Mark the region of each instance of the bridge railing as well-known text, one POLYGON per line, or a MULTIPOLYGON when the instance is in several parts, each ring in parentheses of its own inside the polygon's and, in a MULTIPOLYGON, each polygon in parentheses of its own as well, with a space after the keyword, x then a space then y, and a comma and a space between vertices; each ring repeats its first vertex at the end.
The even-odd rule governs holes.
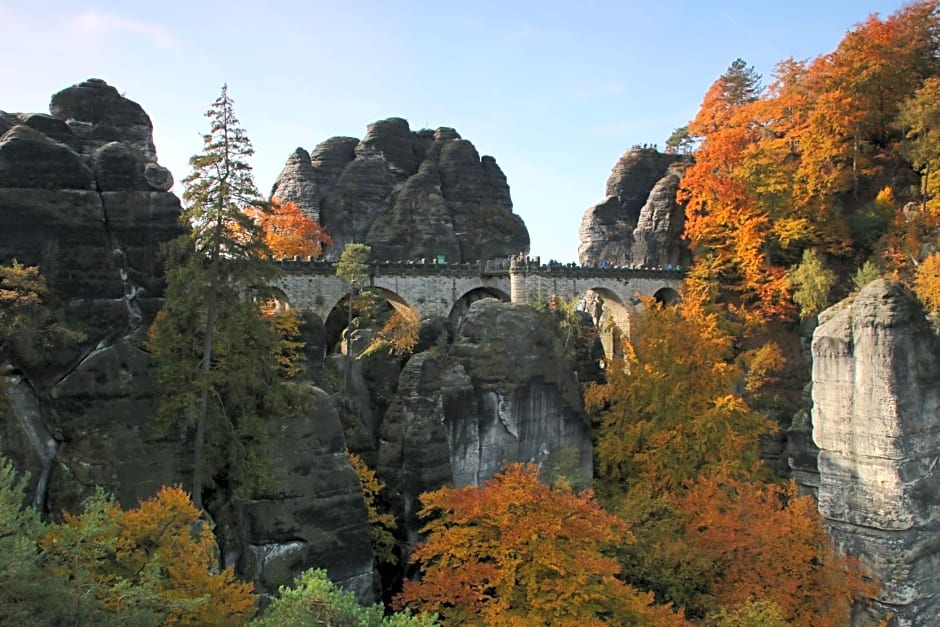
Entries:
MULTIPOLYGON (((408 261, 374 261, 368 263, 370 276, 395 275, 436 275, 459 276, 482 276, 488 274, 496 274, 500 272, 488 271, 487 263, 479 262, 457 263, 438 263, 433 260, 410 260, 408 261)), ((284 272, 294 274, 334 275, 336 270, 336 261, 280 260, 279 264, 284 272)), ((508 274, 508 261, 505 268, 501 273, 508 274)))
MULTIPOLYGON (((522 259, 497 258, 480 262, 458 263, 438 263, 432 260, 369 262, 369 272, 370 276, 393 275, 429 275, 466 276, 507 276, 512 272, 545 276, 576 278, 598 277, 621 278, 655 278, 681 280, 685 276, 687 269, 683 267, 652 267, 642 266, 600 267, 582 266, 572 263, 565 264, 554 262, 543 264, 536 258, 522 259)), ((335 275, 336 262, 293 259, 278 262, 285 273, 292 274, 335 275)))

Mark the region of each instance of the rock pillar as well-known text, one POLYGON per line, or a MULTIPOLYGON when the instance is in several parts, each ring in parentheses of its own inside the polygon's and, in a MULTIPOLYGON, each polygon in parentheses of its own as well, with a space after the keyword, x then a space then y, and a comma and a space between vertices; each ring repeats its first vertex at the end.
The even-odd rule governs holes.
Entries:
POLYGON ((839 550, 858 557, 882 585, 872 608, 858 608, 852 624, 873 625, 888 612, 895 614, 891 625, 916 626, 937 625, 940 620, 940 423, 940 355, 937 338, 915 297, 901 284, 880 280, 870 283, 852 300, 841 303, 823 313, 813 338, 813 437, 819 449, 819 509, 839 550))

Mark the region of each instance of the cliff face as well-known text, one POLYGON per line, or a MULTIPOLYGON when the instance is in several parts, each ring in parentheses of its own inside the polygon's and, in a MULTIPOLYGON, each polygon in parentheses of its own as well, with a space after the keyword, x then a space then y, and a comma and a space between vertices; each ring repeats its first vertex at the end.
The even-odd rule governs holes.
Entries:
POLYGON ((654 149, 634 148, 623 155, 613 169, 607 182, 606 200, 587 209, 583 215, 579 233, 579 263, 588 266, 597 266, 605 262, 618 265, 638 264, 646 266, 689 265, 692 256, 681 238, 684 227, 684 209, 676 201, 676 191, 683 173, 688 165, 688 157, 660 153, 654 149))
POLYGON ((147 441, 146 428, 155 403, 147 375, 149 357, 137 346, 162 297, 163 283, 157 252, 161 243, 179 235, 179 200, 171 193, 172 175, 155 161, 150 119, 139 105, 120 96, 115 88, 93 79, 53 95, 50 115, 30 113, 0 115, 0 263, 15 259, 27 265, 39 265, 57 295, 67 304, 67 322, 87 335, 85 342, 21 373, 22 364, 12 365, 17 420, 4 426, 31 435, 26 450, 0 442, 4 453, 13 457, 21 469, 29 470, 38 487, 37 500, 53 512, 74 508, 98 485, 107 486, 128 505, 153 494, 157 486, 181 481, 179 443, 147 441), (140 445, 153 446, 150 456, 139 456, 140 445))
POLYGON ((537 462, 543 469, 563 472, 577 485, 589 484, 592 474, 592 447, 588 421, 582 408, 573 366, 560 350, 561 342, 543 315, 525 306, 515 306, 486 298, 472 304, 447 351, 426 351, 411 357, 401 373, 396 394, 382 423, 379 453, 379 473, 386 482, 398 513, 404 518, 410 541, 416 540, 418 500, 420 493, 449 483, 456 486, 480 485, 501 469, 505 462, 537 462))
POLYGON ((299 147, 292 153, 271 192, 276 197, 294 202, 323 225, 335 243, 325 252, 328 259, 337 259, 345 243, 363 241, 373 247, 372 259, 405 260, 446 256, 449 262, 460 263, 505 256, 529 249, 529 236, 522 219, 513 213, 507 179, 491 156, 480 157, 473 145, 451 128, 413 132, 405 119, 392 118, 370 124, 363 139, 335 137, 322 142, 310 153, 299 147))
MULTIPOLYGON (((158 401, 149 374, 151 359, 144 346, 147 328, 162 303, 163 283, 158 246, 180 234, 180 201, 170 192, 173 176, 156 162, 150 119, 139 105, 120 96, 115 88, 93 79, 61 91, 52 98, 51 115, 0 113, 0 264, 15 259, 27 265, 38 265, 65 306, 66 323, 86 333, 86 339, 73 349, 49 356, 40 364, 0 364, 0 376, 6 376, 13 410, 0 416, 0 453, 31 474, 36 506, 53 516, 77 510, 98 485, 106 488, 127 508, 154 494, 161 485, 190 485, 192 452, 187 439, 160 439, 150 432, 158 401)), ((373 598, 373 569, 367 519, 358 479, 346 458, 343 431, 335 409, 324 393, 310 390, 308 406, 296 416, 272 417, 281 428, 273 435, 271 465, 274 487, 271 494, 240 498, 221 490, 209 495, 206 507, 217 523, 216 531, 226 564, 236 563, 242 573, 271 591, 311 565, 323 567, 367 601, 373 598)))
MULTIPOLYGON (((813 339, 813 437, 819 448, 819 508, 839 548, 859 557, 882 583, 876 606, 877 610, 894 612, 898 625, 936 625, 940 617, 940 580, 937 575, 940 558, 937 541, 940 528, 940 472, 936 467, 940 452, 940 345, 915 298, 902 285, 879 280, 868 285, 855 299, 840 304, 823 313, 813 339)), ((855 616, 857 625, 875 624, 870 615, 855 616)))

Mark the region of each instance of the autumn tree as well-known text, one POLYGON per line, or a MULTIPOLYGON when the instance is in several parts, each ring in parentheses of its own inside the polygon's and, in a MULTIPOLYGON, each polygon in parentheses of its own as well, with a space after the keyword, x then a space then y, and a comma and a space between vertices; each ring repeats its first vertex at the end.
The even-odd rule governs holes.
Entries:
POLYGON ((802 260, 800 264, 791 269, 789 276, 790 280, 796 288, 793 293, 793 299, 799 305, 801 317, 806 318, 819 313, 830 304, 829 295, 836 282, 835 273, 826 266, 823 260, 815 249, 808 249, 804 251, 802 260))
POLYGON ((240 126, 225 85, 209 111, 210 129, 204 137, 204 152, 191 157, 192 172, 185 180, 183 221, 192 231, 163 249, 167 274, 166 301, 151 330, 150 345, 156 364, 156 379, 161 390, 160 422, 166 430, 177 430, 193 435, 193 502, 201 509, 203 488, 220 472, 226 473, 236 490, 262 479, 265 421, 283 409, 284 397, 274 357, 281 349, 276 335, 260 316, 261 304, 267 300, 267 287, 277 272, 259 226, 245 211, 247 207, 264 207, 255 187, 247 160, 253 153, 249 138, 240 126))
POLYGON ((412 353, 419 339, 420 321, 417 311, 409 307, 399 306, 394 308, 391 314, 375 335, 368 348, 364 351, 364 355, 378 351, 383 351, 398 357, 404 357, 412 353))
POLYGON ((64 514, 64 521, 51 527, 39 542, 51 572, 72 582, 78 596, 91 596, 103 617, 121 624, 170 624, 231 625, 246 624, 255 612, 255 600, 250 583, 237 582, 231 566, 219 571, 217 549, 210 525, 203 520, 185 492, 177 487, 165 487, 153 498, 143 501, 134 509, 124 510, 100 490, 86 503, 81 515, 64 514))
POLYGON ((306 345, 301 336, 301 329, 303 325, 303 321, 293 308, 281 311, 262 311, 262 317, 277 339, 273 358, 277 366, 277 370, 280 377, 285 380, 295 378, 304 371, 306 359, 303 351, 306 345))
POLYGON ((585 393, 586 406, 598 425, 596 459, 602 479, 600 485, 604 493, 621 493, 632 485, 642 484, 655 493, 676 491, 703 472, 725 468, 739 475, 749 474, 759 458, 758 441, 760 435, 772 431, 772 425, 749 407, 742 396, 735 393, 736 385, 744 381, 744 373, 733 361, 733 338, 721 328, 719 315, 695 311, 681 305, 659 306, 649 300, 636 316, 631 340, 624 343, 625 360, 608 367, 606 383, 591 385, 585 393))
POLYGON ((353 312, 357 296, 362 294, 364 283, 368 277, 368 267, 367 262, 372 248, 364 243, 352 242, 345 246, 336 265, 336 277, 349 284, 348 309, 348 319, 345 333, 346 339, 346 358, 344 378, 344 386, 348 387, 352 364, 351 334, 353 319, 353 312))
POLYGON ((925 259, 917 268, 913 286, 915 293, 928 310, 932 312, 936 312, 940 311, 940 253, 934 253, 925 259))
POLYGON ((707 608, 716 571, 712 559, 683 542, 683 515, 672 499, 700 476, 726 471, 738 477, 753 477, 760 460, 759 437, 773 430, 772 423, 749 407, 741 392, 753 393, 778 365, 772 357, 752 357, 749 372, 745 372, 735 354, 734 338, 722 326, 722 317, 690 302, 664 307, 648 300, 634 317, 630 341, 624 343, 624 360, 608 366, 606 382, 590 386, 585 393, 585 404, 596 425, 596 485, 605 508, 627 522, 636 541, 617 545, 615 551, 624 579, 637 588, 654 591, 657 601, 684 607, 689 617, 701 618, 707 608))
POLYGON ((798 175, 803 201, 816 207, 833 204, 835 194, 846 193, 858 198, 862 178, 879 174, 884 164, 883 157, 901 138, 895 126, 900 104, 910 97, 926 78, 938 72, 938 28, 940 17, 935 0, 923 0, 909 4, 885 19, 875 14, 848 32, 834 52, 816 59, 809 68, 807 88, 818 94, 799 139, 802 145, 798 175))
POLYGON ((940 217, 940 77, 928 77, 912 96, 901 104, 896 125, 906 134, 902 148, 904 153, 921 177, 921 200, 922 210, 931 212, 935 216, 940 217))
MULTIPOLYGON (((756 324, 792 313, 786 269, 799 262, 802 251, 811 247, 828 256, 869 256, 895 216, 872 199, 888 180, 905 188, 908 179, 900 153, 920 172, 923 185, 930 186, 931 119, 936 78, 940 73, 940 15, 936 0, 914 1, 886 18, 874 14, 848 32, 835 51, 810 61, 785 60, 778 65, 768 89, 756 96, 756 75, 748 76, 744 62, 736 62, 710 89, 688 131, 701 140, 682 183, 678 198, 687 202, 686 234, 696 251, 696 260, 689 277, 689 290, 714 294, 715 287, 739 317, 756 324)), ((901 237, 885 248, 886 270, 898 268, 908 248, 901 237)), ((917 229, 905 227, 905 235, 917 229)))
POLYGON ((785 270, 768 263, 768 256, 774 233, 771 215, 755 201, 745 168, 747 152, 757 141, 759 134, 756 105, 760 89, 760 76, 742 60, 738 58, 710 88, 695 119, 689 124, 689 132, 701 140, 692 166, 686 170, 678 195, 679 200, 686 203, 686 235, 698 256, 688 279, 693 285, 717 279, 723 290, 733 297, 732 304, 741 315, 760 318, 787 313, 789 306, 785 270))
POLYGON ((9 625, 44 624, 68 624, 69 618, 74 616, 75 600, 70 597, 71 591, 64 579, 50 575, 45 568, 45 560, 39 550, 38 542, 47 529, 37 511, 27 504, 26 492, 29 478, 27 474, 18 476, 11 461, 0 457, 0 624, 9 625))
POLYGON ((359 456, 347 451, 347 456, 359 479, 368 515, 371 545, 376 558, 380 562, 396 564, 399 558, 394 554, 395 540, 393 533, 397 526, 394 516, 389 513, 379 511, 378 497, 385 486, 377 477, 375 471, 369 468, 359 456))
POLYGON ((876 587, 867 580, 857 560, 844 557, 835 551, 811 496, 799 496, 794 481, 781 485, 768 485, 736 479, 724 473, 700 477, 689 490, 675 497, 684 517, 684 541, 695 551, 713 561, 716 569, 711 590, 714 600, 713 610, 738 610, 756 599, 767 601, 782 614, 786 624, 818 627, 848 625, 853 602, 875 595, 876 587))
POLYGON ((605 548, 630 538, 623 522, 603 511, 588 490, 577 495, 563 485, 553 489, 540 483, 535 465, 512 464, 481 487, 445 488, 422 495, 422 508, 418 515, 426 521, 422 531, 426 540, 415 548, 413 556, 420 568, 421 579, 406 582, 397 604, 438 612, 447 623, 498 625, 539 624, 564 625, 641 624, 676 625, 684 623, 666 608, 651 606, 651 595, 641 593, 619 581, 617 562, 603 554, 605 548))
POLYGON ((322 255, 324 246, 332 245, 332 240, 322 226, 314 219, 306 214, 293 202, 273 198, 268 207, 250 206, 246 208, 246 212, 262 230, 265 244, 275 259, 282 259, 296 257, 310 257, 317 259, 322 255))
MULTIPOLYGON (((58 308, 55 299, 39 269, 34 266, 25 266, 14 260, 8 265, 0 265, 0 360, 12 362, 27 372, 41 362, 44 354, 64 347, 83 339, 82 334, 69 329, 57 314, 58 308)), ((0 407, 5 398, 0 387, 0 407)))
POLYGON ((783 613, 774 603, 768 601, 753 599, 736 608, 731 609, 723 608, 709 620, 709 625, 716 627, 792 627, 791 623, 785 620, 783 613))

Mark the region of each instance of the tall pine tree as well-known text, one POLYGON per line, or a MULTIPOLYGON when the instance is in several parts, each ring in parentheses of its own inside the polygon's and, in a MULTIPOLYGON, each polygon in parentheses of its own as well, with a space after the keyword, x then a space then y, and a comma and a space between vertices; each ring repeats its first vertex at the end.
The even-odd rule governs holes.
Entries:
POLYGON ((202 508, 202 489, 221 476, 236 488, 253 488, 263 476, 261 460, 266 418, 283 409, 284 396, 274 357, 278 350, 278 337, 262 318, 259 305, 264 301, 266 288, 277 273, 265 245, 262 231, 245 209, 266 207, 256 188, 247 159, 253 154, 251 143, 237 118, 226 85, 207 113, 211 129, 204 137, 204 151, 189 159, 193 171, 185 180, 183 221, 192 231, 166 247, 167 283, 166 303, 152 327, 150 344, 155 357, 157 382, 162 391, 159 423, 167 429, 180 429, 193 435, 193 504, 202 508))

